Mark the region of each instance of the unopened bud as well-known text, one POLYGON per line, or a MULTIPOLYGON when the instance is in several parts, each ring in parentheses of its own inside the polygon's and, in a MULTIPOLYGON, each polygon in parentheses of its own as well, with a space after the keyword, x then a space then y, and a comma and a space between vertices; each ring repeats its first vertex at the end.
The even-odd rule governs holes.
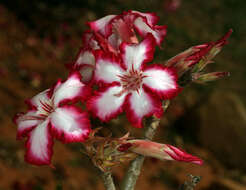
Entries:
POLYGON ((227 39, 228 39, 232 32, 232 29, 230 29, 223 37, 215 42, 212 42, 208 43, 208 48, 206 48, 205 52, 201 55, 200 60, 198 60, 197 64, 195 64, 194 68, 192 70, 193 73, 202 71, 209 63, 213 62, 212 59, 221 51, 222 47, 228 43, 227 39))
POLYGON ((200 83, 204 83, 220 79, 224 77, 230 76, 230 73, 228 72, 213 72, 211 73, 202 74, 198 73, 193 74, 192 79, 193 82, 200 83))
POLYGON ((232 29, 230 29, 222 38, 214 42, 211 42, 195 46, 192 47, 181 53, 177 55, 165 62, 165 66, 169 67, 173 67, 175 68, 177 72, 179 77, 180 77, 185 73, 189 71, 192 73, 197 73, 203 70, 208 64, 213 62, 212 60, 221 50, 224 45, 228 42, 227 40, 231 34, 232 33, 232 29))
POLYGON ((127 142, 132 144, 132 146, 128 149, 131 151, 142 155, 156 158, 162 160, 173 160, 185 162, 190 162, 195 164, 202 165, 203 161, 197 157, 191 155, 178 148, 175 147, 167 144, 162 144, 154 142, 147 140, 130 140, 127 142))
POLYGON ((175 56, 167 61, 166 60, 165 66, 170 67, 174 67, 177 72, 178 76, 180 77, 186 72, 191 69, 193 65, 198 61, 195 60, 200 60, 200 57, 198 56, 201 49, 205 47, 205 45, 198 45, 200 46, 195 46, 188 49, 175 56))
POLYGON ((186 50, 171 58, 165 62, 165 66, 170 67, 174 67, 186 58, 191 55, 197 51, 197 48, 193 47, 190 48, 186 50))

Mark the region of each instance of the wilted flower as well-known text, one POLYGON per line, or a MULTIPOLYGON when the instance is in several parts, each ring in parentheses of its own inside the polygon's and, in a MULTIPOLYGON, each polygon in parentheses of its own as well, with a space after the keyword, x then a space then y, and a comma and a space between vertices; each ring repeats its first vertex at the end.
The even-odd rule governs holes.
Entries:
POLYGON ((98 52, 96 59, 96 66, 94 76, 95 82, 103 86, 93 97, 88 100, 87 107, 91 111, 103 121, 108 121, 120 113, 125 109, 129 121, 136 127, 142 127, 142 118, 145 116, 155 115, 159 118, 162 113, 161 99, 169 99, 175 96, 178 92, 177 77, 175 71, 162 65, 154 64, 148 66, 144 63, 150 62, 153 58, 155 45, 155 41, 152 35, 150 33, 140 44, 134 44, 122 43, 120 48, 121 52, 121 57, 116 57, 111 54, 106 54, 102 52, 98 52))
POLYGON ((53 138, 57 138, 64 143, 77 142, 82 142, 88 137, 90 130, 90 124, 87 113, 75 106, 66 104, 69 102, 74 102, 79 99, 83 99, 89 95, 89 89, 84 84, 80 82, 80 77, 79 73, 72 73, 65 82, 58 81, 55 86, 40 93, 29 100, 27 102, 29 109, 27 113, 22 113, 17 115, 15 122, 18 126, 17 139, 20 139, 24 137, 28 137, 26 144, 27 151, 25 156, 25 160, 30 163, 37 165, 50 164, 52 153, 53 138))

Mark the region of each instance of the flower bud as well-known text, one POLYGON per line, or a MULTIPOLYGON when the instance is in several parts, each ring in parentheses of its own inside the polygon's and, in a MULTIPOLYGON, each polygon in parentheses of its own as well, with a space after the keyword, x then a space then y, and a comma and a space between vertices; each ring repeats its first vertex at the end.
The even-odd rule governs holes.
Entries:
POLYGON ((223 37, 215 42, 212 42, 208 43, 208 47, 205 50, 206 53, 201 54, 200 60, 196 60, 198 61, 197 63, 192 70, 192 72, 199 72, 203 70, 208 64, 212 62, 212 60, 221 50, 223 46, 227 44, 228 41, 227 40, 231 34, 232 33, 232 29, 230 29, 223 37))
POLYGON ((169 67, 173 67, 175 68, 177 72, 179 77, 180 77, 185 73, 189 71, 191 71, 191 73, 196 73, 202 71, 208 64, 212 62, 212 60, 221 50, 224 45, 227 44, 227 40, 231 34, 232 33, 232 29, 230 29, 223 37, 215 42, 211 42, 195 46, 194 46, 166 61, 165 66, 169 67))
POLYGON ((191 155, 178 148, 175 147, 167 144, 162 144, 154 142, 147 140, 128 140, 127 143, 131 143, 132 145, 129 149, 129 151, 146 156, 148 156, 156 158, 162 160, 173 160, 185 162, 190 162, 195 164, 202 165, 203 163, 203 161, 197 157, 191 155))
POLYGON ((204 83, 220 79, 227 76, 230 76, 230 73, 228 72, 211 72, 213 73, 208 73, 204 74, 196 73, 192 75, 192 81, 198 83, 204 83))

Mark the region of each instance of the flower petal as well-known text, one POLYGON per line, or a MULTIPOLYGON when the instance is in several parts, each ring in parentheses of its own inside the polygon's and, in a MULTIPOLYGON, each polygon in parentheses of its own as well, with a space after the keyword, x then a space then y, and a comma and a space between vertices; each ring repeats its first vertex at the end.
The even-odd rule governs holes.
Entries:
POLYGON ((171 145, 166 144, 167 148, 163 150, 165 151, 164 152, 170 156, 172 158, 169 160, 173 160, 185 162, 190 162, 195 164, 202 165, 204 161, 199 158, 195 156, 193 156, 180 149, 175 147, 171 145))
POLYGON ((93 31, 98 32, 100 33, 106 37, 109 35, 110 35, 111 31, 111 27, 112 27, 110 23, 116 16, 117 15, 110 15, 106 16, 102 18, 92 22, 89 22, 88 24, 93 31))
POLYGON ((80 50, 79 54, 78 55, 74 66, 77 67, 78 67, 85 64, 88 65, 95 66, 95 57, 93 53, 91 52, 93 51, 87 50, 80 50))
POLYGON ((87 97, 91 90, 80 81, 81 77, 79 73, 80 72, 73 72, 68 78, 65 82, 62 83, 58 82, 58 83, 54 88, 53 96, 52 97, 54 102, 54 106, 56 107, 63 103, 70 101, 74 101, 73 102, 81 98, 84 99, 87 97))
POLYGON ((155 98, 151 96, 142 89, 141 89, 137 92, 138 91, 134 91, 127 97, 125 106, 127 118, 131 122, 133 126, 138 128, 142 128, 142 121, 143 117, 148 116, 155 115, 159 117, 162 115, 162 110, 163 112, 161 105, 162 107, 161 101, 157 98, 155 96, 155 98))
POLYGON ((86 49, 90 49, 95 50, 100 49, 100 46, 99 46, 97 41, 94 35, 93 31, 88 30, 84 32, 82 36, 83 47, 86 49))
POLYGON ((93 67, 89 65, 83 65, 82 67, 81 65, 80 72, 80 73, 82 77, 81 81, 86 84, 87 84, 91 81, 92 81, 95 68, 96 67, 93 67))
POLYGON ((125 42, 130 43, 138 43, 138 40, 133 29, 132 24, 133 23, 128 23, 128 20, 124 21, 126 20, 120 19, 118 19, 113 22, 112 23, 113 30, 113 34, 115 33, 119 39, 120 39, 125 42))
POLYGON ((123 111, 123 104, 125 100, 126 94, 119 94, 122 92, 123 88, 114 84, 97 93, 88 100, 87 105, 88 110, 90 110, 94 115, 98 117, 103 121, 108 121, 116 116, 123 111))
POLYGON ((51 158, 51 157, 53 153, 52 149, 53 143, 52 137, 49 130, 50 130, 49 125, 49 120, 45 120, 45 121, 41 123, 29 133, 27 142, 26 143, 27 153, 26 151, 25 160, 28 162, 32 164, 39 165, 43 165, 50 164, 51 158))
POLYGON ((51 117, 51 125, 52 125, 51 129, 53 136, 60 140, 64 143, 77 142, 82 142, 86 140, 90 132, 90 124, 89 119, 87 113, 74 106, 68 105, 57 108, 52 114, 51 117))
POLYGON ((149 33, 151 33, 155 39, 155 42, 159 45, 160 45, 164 38, 166 34, 166 26, 160 26, 156 25, 152 27, 151 27, 145 22, 143 18, 140 17, 135 19, 134 24, 135 28, 142 37, 147 37, 145 36, 149 33))
POLYGON ((17 139, 20 139, 24 137, 35 127, 43 121, 39 119, 38 120, 38 116, 36 111, 31 111, 33 110, 29 111, 25 114, 21 113, 17 115, 16 116, 14 119, 15 124, 18 126, 17 133, 17 139))
POLYGON ((79 70, 82 77, 81 81, 87 84, 89 82, 90 82, 93 76, 93 72, 95 67, 95 57, 92 51, 90 50, 85 50, 81 49, 79 53, 76 60, 75 64, 73 65, 73 69, 75 70, 79 70))
POLYGON ((113 34, 108 37, 108 42, 111 46, 113 49, 118 50, 119 50, 119 47, 122 42, 122 39, 115 33, 111 33, 113 34))
POLYGON ((49 96, 50 90, 48 89, 46 90, 42 92, 41 92, 32 98, 25 101, 25 102, 29 107, 30 110, 42 110, 42 106, 43 104, 41 103, 50 101, 49 96))
POLYGON ((148 24, 152 26, 155 25, 156 25, 157 21, 158 23, 159 17, 154 13, 143 13, 138 11, 130 10, 132 11, 128 11, 132 14, 136 14, 138 16, 142 16, 140 17, 146 18, 148 24))
POLYGON ((179 88, 177 82, 177 75, 175 71, 174 70, 170 68, 164 67, 162 65, 158 65, 157 64, 146 67, 143 71, 143 75, 147 77, 143 78, 143 84, 154 93, 158 95, 160 98, 165 99, 169 99, 175 96, 176 96, 179 91, 179 88))
POLYGON ((136 45, 134 44, 131 45, 126 43, 122 43, 120 49, 121 49, 123 62, 125 66, 127 69, 131 69, 133 68, 137 70, 141 68, 142 64, 151 61, 153 58, 155 48, 155 44, 154 39, 152 36, 153 35, 148 35, 141 43, 136 45))
POLYGON ((105 54, 101 52, 97 54, 96 63, 95 75, 94 76, 95 81, 99 82, 108 83, 116 82, 120 82, 120 78, 118 76, 122 74, 124 71, 121 67, 117 60, 111 54, 105 55, 105 54))

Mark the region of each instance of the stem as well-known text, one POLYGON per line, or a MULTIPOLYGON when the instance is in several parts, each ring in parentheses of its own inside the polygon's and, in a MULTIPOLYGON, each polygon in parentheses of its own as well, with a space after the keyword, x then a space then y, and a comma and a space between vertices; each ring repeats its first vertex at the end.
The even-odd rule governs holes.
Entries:
POLYGON ((104 185, 106 189, 107 190, 116 190, 113 179, 111 173, 112 172, 104 172, 103 174, 102 172, 102 177, 104 185))
POLYGON ((139 175, 140 175, 141 168, 143 164, 145 157, 141 155, 140 155, 131 162, 126 174, 125 175, 121 185, 121 190, 134 190, 135 185, 139 175))
MULTIPOLYGON (((135 185, 138 178, 141 172, 141 170, 145 157, 141 155, 140 155, 131 162, 126 174, 125 175, 121 185, 121 190, 134 190, 135 185)), ((155 134, 157 127, 159 126, 160 120, 159 118, 153 117, 153 119, 150 125, 150 126, 147 127, 144 133, 144 138, 150 140, 152 140, 155 134)), ((165 111, 168 107, 169 105, 169 101, 166 101, 163 106, 163 110, 165 111)))
POLYGON ((179 189, 180 190, 194 190, 195 186, 200 182, 201 178, 200 176, 194 176, 190 174, 189 177, 191 178, 190 181, 185 181, 184 184, 183 183, 179 189))

